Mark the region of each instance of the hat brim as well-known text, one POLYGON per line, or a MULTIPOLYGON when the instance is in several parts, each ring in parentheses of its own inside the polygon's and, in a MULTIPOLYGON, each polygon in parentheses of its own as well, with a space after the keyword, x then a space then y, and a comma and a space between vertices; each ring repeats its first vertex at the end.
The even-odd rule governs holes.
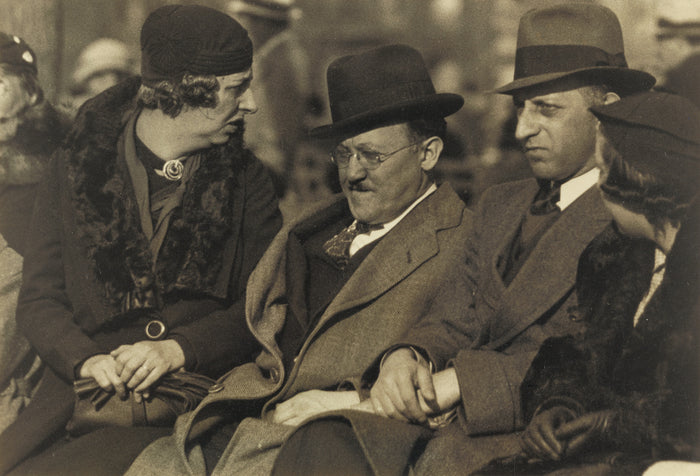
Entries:
POLYGON ((356 135, 380 127, 401 122, 405 122, 424 117, 445 117, 455 113, 464 105, 464 99, 460 95, 448 93, 441 93, 423 97, 419 99, 408 100, 381 107, 359 114, 355 115, 331 124, 318 127, 311 130, 308 136, 321 139, 341 136, 356 135))
POLYGON ((649 90, 656 82, 656 78, 650 74, 643 71, 626 68, 613 67, 607 66, 601 66, 599 67, 591 67, 563 72, 556 72, 530 76, 518 79, 494 90, 493 92, 504 94, 512 94, 516 91, 545 83, 564 78, 576 76, 584 77, 589 76, 604 83, 608 83, 618 92, 622 94, 628 94, 649 90))

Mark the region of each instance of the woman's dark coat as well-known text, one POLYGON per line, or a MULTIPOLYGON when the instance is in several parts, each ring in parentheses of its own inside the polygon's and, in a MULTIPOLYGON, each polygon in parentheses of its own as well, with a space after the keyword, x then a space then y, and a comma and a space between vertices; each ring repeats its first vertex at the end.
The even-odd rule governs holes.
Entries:
POLYGON ((605 445, 607 451, 616 451, 639 460, 649 462, 661 459, 700 460, 700 209, 695 202, 681 227, 667 259, 664 278, 634 327, 633 320, 638 305, 648 288, 654 264, 653 244, 617 237, 609 230, 597 238, 581 257, 577 285, 581 306, 578 310, 588 329, 585 333, 567 338, 552 338, 544 343, 521 389, 525 413, 530 417, 541 403, 548 405, 554 398, 562 396, 575 399, 587 411, 613 409, 616 415, 605 445))
MULTIPOLYGON (((141 82, 134 78, 111 89, 85 104, 80 110, 71 132, 52 160, 48 180, 37 196, 17 317, 19 325, 45 362, 63 382, 71 383, 80 364, 92 355, 109 352, 120 345, 146 340, 145 323, 156 317, 167 323, 167 337, 177 340, 186 356, 185 369, 215 377, 238 364, 248 360, 257 347, 246 326, 244 314, 244 294, 247 278, 282 223, 271 181, 260 162, 242 146, 242 136, 234 136, 226 144, 201 151, 201 165, 188 184, 180 207, 175 210, 153 271, 148 241, 141 229, 137 203, 123 154, 117 153, 125 123, 136 107, 135 96, 141 82), (122 304, 129 295, 152 282, 162 302, 158 309, 123 314, 122 304)), ((0 451, 8 437, 4 434, 0 442, 0 451)), ((64 405, 64 401, 55 401, 53 407, 64 405)))

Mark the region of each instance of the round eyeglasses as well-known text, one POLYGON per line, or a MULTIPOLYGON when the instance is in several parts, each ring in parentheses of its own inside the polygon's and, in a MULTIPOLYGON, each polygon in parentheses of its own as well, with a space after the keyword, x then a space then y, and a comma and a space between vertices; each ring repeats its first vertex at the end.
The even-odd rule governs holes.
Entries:
POLYGON ((338 168, 347 168, 352 157, 356 157, 358 161, 364 168, 369 170, 377 168, 385 161, 395 154, 403 150, 421 143, 423 141, 419 141, 407 145, 388 153, 383 153, 367 150, 363 150, 353 153, 345 148, 335 150, 330 154, 331 160, 338 168))

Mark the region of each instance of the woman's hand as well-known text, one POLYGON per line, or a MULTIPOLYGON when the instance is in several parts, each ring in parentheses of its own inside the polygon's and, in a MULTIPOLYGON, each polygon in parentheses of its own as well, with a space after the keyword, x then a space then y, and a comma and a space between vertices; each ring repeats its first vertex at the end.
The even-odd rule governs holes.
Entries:
POLYGON ((134 396, 137 402, 141 401, 142 396, 147 398, 149 388, 159 379, 167 373, 181 369, 185 363, 184 354, 179 344, 173 340, 166 340, 162 341, 142 341, 129 345, 122 345, 110 353, 116 364, 115 369, 120 381, 135 392, 134 396))
POLYGON ((521 436, 521 444, 523 449, 526 453, 530 457, 542 460, 559 460, 563 455, 566 449, 567 438, 559 437, 557 430, 567 422, 575 419, 576 415, 573 411, 566 407, 562 406, 554 406, 535 415, 521 436))
POLYGON ((109 392, 114 391, 118 394, 120 398, 125 398, 127 393, 124 383, 119 376, 117 369, 117 364, 115 360, 111 355, 103 354, 97 354, 87 359, 82 365, 79 372, 79 377, 84 378, 92 378, 97 382, 100 387, 109 392))

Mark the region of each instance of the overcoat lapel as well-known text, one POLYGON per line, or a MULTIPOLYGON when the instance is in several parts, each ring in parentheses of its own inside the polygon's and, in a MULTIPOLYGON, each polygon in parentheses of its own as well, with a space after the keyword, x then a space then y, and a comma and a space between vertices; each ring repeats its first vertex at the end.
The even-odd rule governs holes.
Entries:
POLYGON ((388 290, 409 275, 420 266, 438 253, 437 231, 460 225, 462 217, 461 208, 453 206, 455 201, 460 200, 450 187, 442 186, 432 195, 424 200, 378 243, 365 259, 328 307, 314 327, 300 350, 297 363, 291 371, 288 380, 282 389, 264 405, 263 414, 280 400, 285 398, 289 389, 294 385, 295 375, 309 347, 328 322, 349 310, 370 302, 388 290), (452 195, 445 199, 444 194, 452 195))
POLYGON ((594 237, 598 235, 610 221, 610 216, 604 207, 597 189, 591 188, 567 208, 543 236, 511 284, 504 292, 501 306, 492 322, 491 334, 494 339, 489 345, 490 348, 497 348, 521 332, 567 296, 573 289, 578 260, 581 253, 594 237))
POLYGON ((446 216, 447 210, 437 209, 445 201, 436 199, 437 194, 454 193, 447 187, 442 187, 431 196, 427 198, 402 220, 372 250, 331 303, 311 334, 311 340, 329 319, 347 310, 369 302, 384 293, 411 273, 426 261, 436 255, 439 251, 436 233, 440 229, 458 225, 462 214, 454 213, 446 216))

